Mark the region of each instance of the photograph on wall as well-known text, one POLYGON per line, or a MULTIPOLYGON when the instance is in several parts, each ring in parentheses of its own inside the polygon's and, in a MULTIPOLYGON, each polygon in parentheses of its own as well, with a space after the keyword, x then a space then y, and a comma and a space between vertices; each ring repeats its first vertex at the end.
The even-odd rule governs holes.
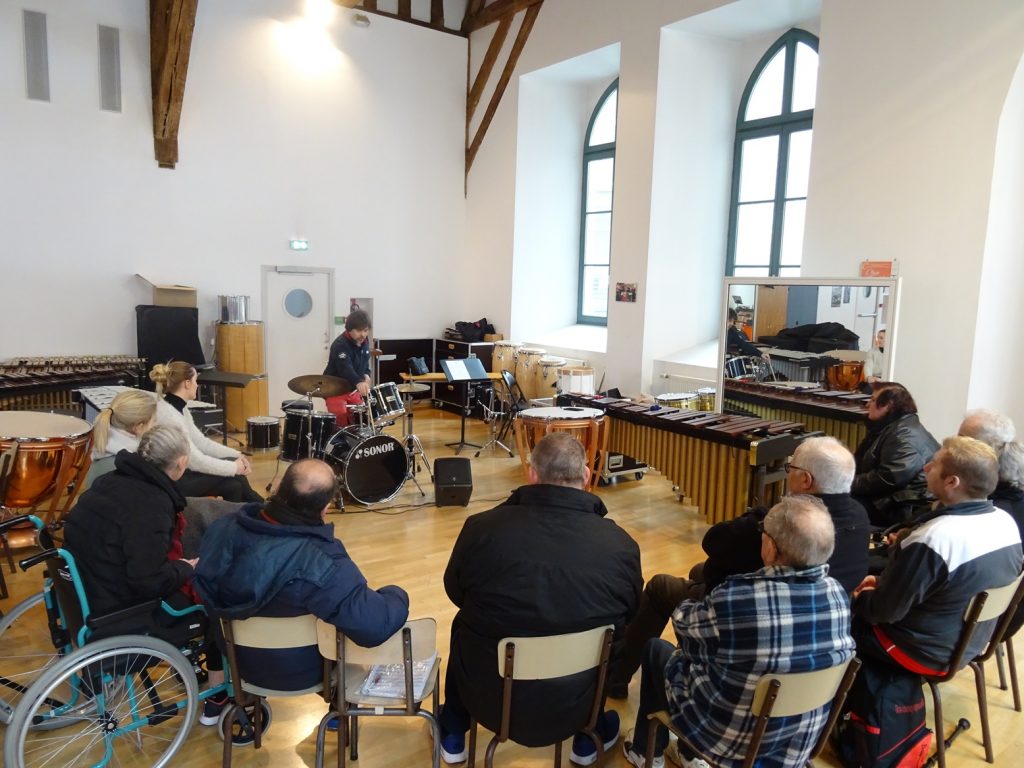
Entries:
POLYGON ((830 306, 833 308, 837 308, 841 306, 842 298, 842 287, 834 286, 831 291, 831 297, 830 306))
POLYGON ((622 302, 635 303, 637 294, 637 283, 629 283, 617 282, 615 292, 616 302, 622 302))
POLYGON ((847 305, 850 301, 851 295, 851 286, 843 286, 843 292, 842 303, 847 305))

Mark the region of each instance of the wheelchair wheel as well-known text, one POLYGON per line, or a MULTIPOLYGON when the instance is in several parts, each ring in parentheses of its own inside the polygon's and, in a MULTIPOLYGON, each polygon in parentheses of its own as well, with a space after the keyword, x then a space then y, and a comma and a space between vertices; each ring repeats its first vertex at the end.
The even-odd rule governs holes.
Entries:
POLYGON ((0 723, 9 724, 14 710, 28 688, 44 670, 55 663, 61 656, 55 645, 55 640, 47 630, 48 622, 44 593, 41 591, 26 598, 0 619, 0 723))
POLYGON ((198 687, 191 666, 178 650, 160 639, 142 636, 122 636, 100 640, 77 649, 43 672, 22 697, 5 735, 4 764, 12 768, 35 766, 151 766, 157 768, 168 764, 184 742, 192 728, 198 704, 198 687), (69 703, 53 707, 53 701, 69 703))
MULTIPOLYGON (((247 746, 254 742, 253 718, 255 706, 251 704, 241 708, 232 709, 233 715, 229 724, 226 710, 222 715, 217 726, 219 735, 222 741, 226 738, 226 734, 229 729, 235 746, 247 746)), ((265 699, 261 701, 262 709, 262 734, 265 735, 269 729, 272 721, 272 710, 269 703, 265 699)))

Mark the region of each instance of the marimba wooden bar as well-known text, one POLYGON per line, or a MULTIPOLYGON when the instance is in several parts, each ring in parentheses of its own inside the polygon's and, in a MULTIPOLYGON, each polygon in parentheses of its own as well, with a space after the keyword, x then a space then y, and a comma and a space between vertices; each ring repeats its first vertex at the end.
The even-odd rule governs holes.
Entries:
POLYGON ((608 418, 608 451, 622 453, 644 462, 657 469, 700 509, 709 524, 738 517, 750 506, 773 504, 781 494, 785 473, 781 466, 805 434, 804 424, 797 422, 666 408, 653 409, 649 406, 586 395, 560 395, 558 404, 571 404, 602 409, 608 418))

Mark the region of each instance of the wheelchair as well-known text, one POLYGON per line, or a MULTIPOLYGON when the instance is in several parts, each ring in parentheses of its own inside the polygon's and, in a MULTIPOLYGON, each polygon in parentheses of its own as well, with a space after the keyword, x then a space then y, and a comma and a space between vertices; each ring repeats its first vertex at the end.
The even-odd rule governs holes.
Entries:
MULTIPOLYGON (((73 554, 54 545, 41 520, 27 515, 4 522, 11 524, 31 522, 37 527, 43 552, 19 561, 23 570, 42 564, 46 568, 43 591, 24 600, 0 620, 0 719, 7 726, 3 746, 4 765, 13 768, 32 766, 167 766, 189 735, 204 701, 223 692, 233 694, 228 674, 223 684, 201 688, 204 633, 208 622, 204 608, 197 605, 179 611, 159 599, 100 616, 91 611, 73 554), (23 653, 30 634, 16 631, 32 613, 45 610, 50 634, 23 653), (175 621, 171 637, 179 646, 148 634, 157 630, 167 636, 168 627, 158 627, 153 617, 158 607, 175 621)), ((219 727, 222 738, 229 729, 246 731, 248 719, 243 711, 241 719, 219 727)))

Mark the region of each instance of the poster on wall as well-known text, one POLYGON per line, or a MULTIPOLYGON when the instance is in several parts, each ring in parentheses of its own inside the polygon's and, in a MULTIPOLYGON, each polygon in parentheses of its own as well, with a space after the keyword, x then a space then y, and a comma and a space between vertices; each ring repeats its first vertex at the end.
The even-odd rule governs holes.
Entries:
POLYGON ((615 300, 619 302, 636 303, 637 283, 631 283, 617 282, 615 292, 615 300))

